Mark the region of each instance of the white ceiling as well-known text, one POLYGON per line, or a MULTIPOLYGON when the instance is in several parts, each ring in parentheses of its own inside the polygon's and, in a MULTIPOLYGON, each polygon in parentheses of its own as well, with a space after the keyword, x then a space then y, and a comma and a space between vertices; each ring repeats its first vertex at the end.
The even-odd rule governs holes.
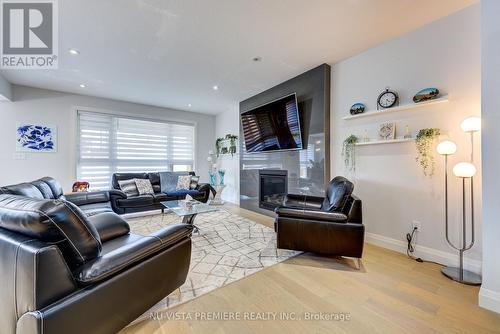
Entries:
POLYGON ((12 83, 30 86, 212 114, 220 113, 234 106, 240 101, 325 62, 331 64, 477 2, 476 0, 224 0, 59 0, 59 26, 60 49, 58 70, 4 70, 0 73, 12 83), (74 57, 67 52, 70 47, 80 50, 80 55, 74 57), (252 57, 262 57, 262 62, 253 62, 252 57), (221 87, 217 92, 212 89, 213 84, 221 87), (86 84, 87 88, 79 88, 80 83, 86 84))

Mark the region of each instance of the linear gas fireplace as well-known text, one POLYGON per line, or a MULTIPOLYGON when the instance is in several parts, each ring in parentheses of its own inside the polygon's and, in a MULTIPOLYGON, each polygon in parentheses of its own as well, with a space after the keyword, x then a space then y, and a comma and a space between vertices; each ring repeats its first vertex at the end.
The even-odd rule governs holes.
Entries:
POLYGON ((277 206, 280 206, 283 202, 284 197, 288 191, 288 183, 287 176, 288 172, 285 170, 279 170, 266 169, 262 170, 259 170, 259 207, 265 209, 273 211, 277 206))

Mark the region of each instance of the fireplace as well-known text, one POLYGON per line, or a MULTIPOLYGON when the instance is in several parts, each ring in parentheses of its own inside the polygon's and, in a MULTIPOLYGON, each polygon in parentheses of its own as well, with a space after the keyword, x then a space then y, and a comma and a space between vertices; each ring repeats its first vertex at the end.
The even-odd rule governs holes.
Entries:
POLYGON ((288 174, 286 170, 277 170, 265 169, 263 170, 259 170, 259 207, 265 209, 273 211, 276 207, 282 205, 284 197, 288 191, 288 185, 287 174, 288 174))

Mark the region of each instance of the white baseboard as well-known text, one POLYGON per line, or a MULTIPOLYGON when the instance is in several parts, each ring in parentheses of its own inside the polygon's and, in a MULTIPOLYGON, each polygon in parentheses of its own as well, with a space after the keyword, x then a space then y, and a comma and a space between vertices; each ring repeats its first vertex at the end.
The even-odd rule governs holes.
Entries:
MULTIPOLYGON (((448 266, 458 266, 459 256, 458 258, 458 253, 452 253, 446 252, 423 246, 416 245, 415 249, 414 256, 419 257, 425 260, 436 262, 448 266)), ((405 254, 407 249, 407 243, 403 241, 372 233, 365 233, 365 242, 405 254)), ((464 268, 475 273, 481 273, 482 266, 481 261, 476 260, 465 257, 464 260, 464 268)))
POLYGON ((500 313, 500 293, 495 291, 491 290, 481 287, 479 295, 479 306, 497 313, 500 313))

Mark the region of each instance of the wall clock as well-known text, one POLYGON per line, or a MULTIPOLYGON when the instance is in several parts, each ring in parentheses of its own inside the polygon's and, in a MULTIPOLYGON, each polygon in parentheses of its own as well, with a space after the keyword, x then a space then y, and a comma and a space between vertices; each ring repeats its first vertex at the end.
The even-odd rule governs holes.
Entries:
POLYGON ((385 109, 393 107, 398 104, 399 100, 399 98, 398 93, 388 88, 387 88, 378 96, 377 103, 377 110, 381 109, 385 109))

